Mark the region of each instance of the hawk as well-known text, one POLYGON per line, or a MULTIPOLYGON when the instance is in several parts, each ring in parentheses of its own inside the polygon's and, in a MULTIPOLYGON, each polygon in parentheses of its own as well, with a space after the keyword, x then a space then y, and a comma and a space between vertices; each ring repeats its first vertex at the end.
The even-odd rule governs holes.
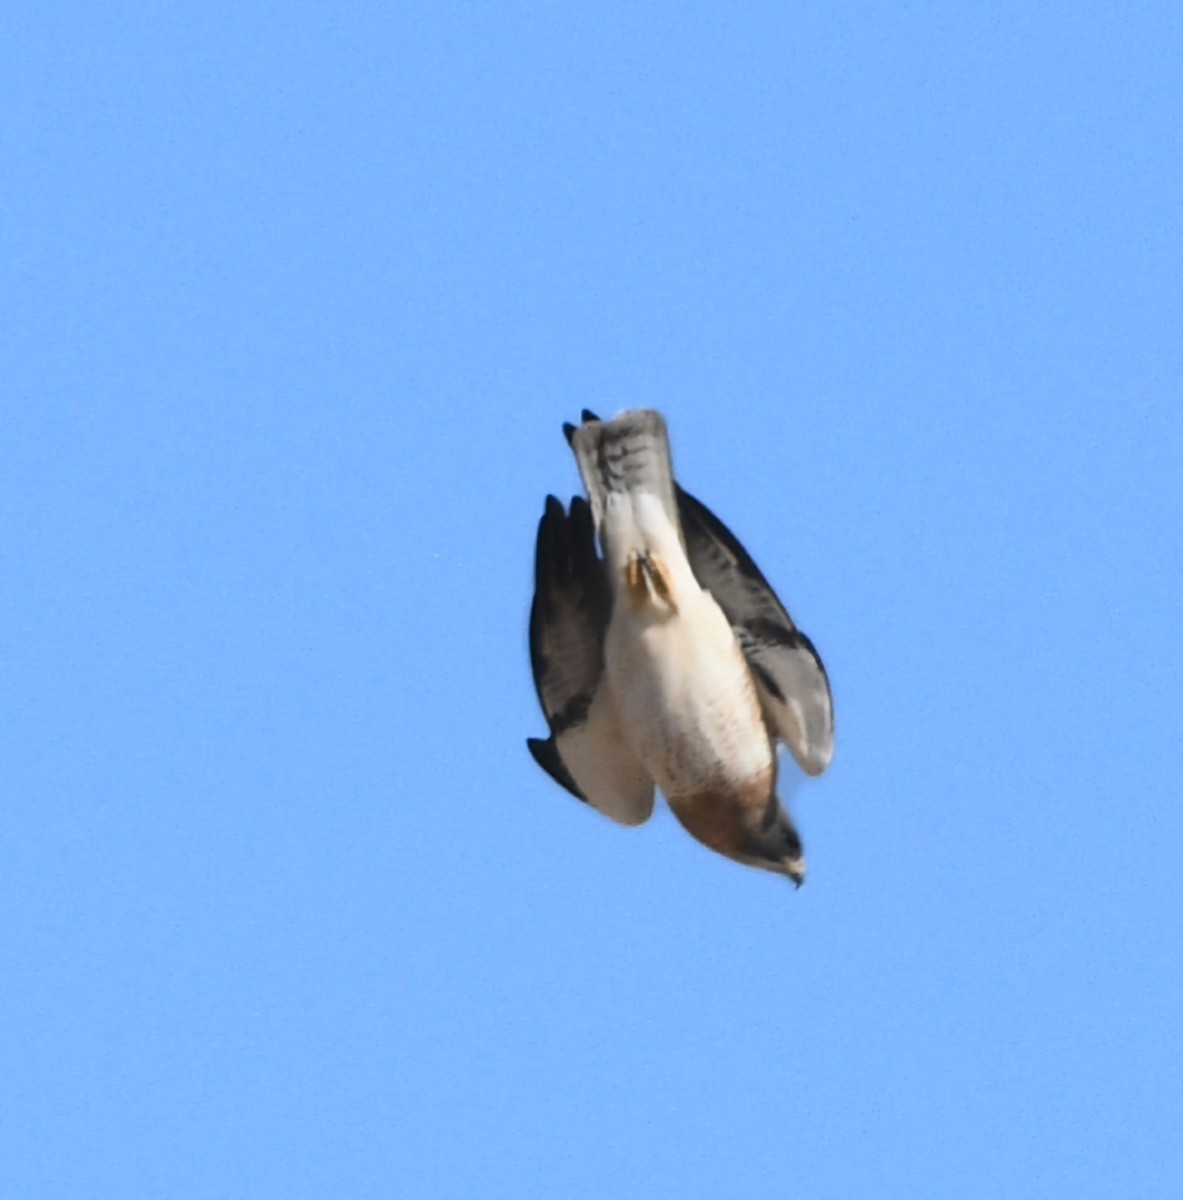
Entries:
POLYGON ((786 875, 800 886, 806 870, 799 834, 777 795, 777 742, 783 742, 806 774, 821 775, 833 757, 832 695, 821 659, 735 536, 711 511, 674 482, 666 423, 660 413, 642 408, 603 422, 585 409, 582 426, 563 425, 588 496, 573 498, 568 508, 549 495, 538 529, 529 638, 533 677, 550 736, 526 741, 535 760, 563 787, 621 825, 640 825, 651 815, 658 788, 685 829, 706 846, 738 862, 786 875))

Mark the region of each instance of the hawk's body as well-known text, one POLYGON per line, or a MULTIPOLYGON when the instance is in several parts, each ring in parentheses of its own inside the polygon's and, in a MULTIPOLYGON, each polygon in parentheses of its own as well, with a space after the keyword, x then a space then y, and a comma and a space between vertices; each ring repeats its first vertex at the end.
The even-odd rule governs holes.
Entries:
POLYGON ((637 410, 605 423, 590 417, 569 433, 590 502, 573 501, 569 516, 552 497, 540 527, 535 602, 530 622, 534 676, 553 736, 529 743, 536 758, 559 781, 613 818, 628 824, 641 823, 651 812, 655 783, 687 830, 708 846, 742 862, 803 878, 804 864, 796 831, 776 796, 775 738, 785 737, 804 768, 818 774, 830 760, 833 721, 824 671, 810 643, 799 633, 758 570, 724 525, 673 482, 665 423, 655 411, 637 410), (593 527, 603 549, 603 561, 594 554, 593 527))

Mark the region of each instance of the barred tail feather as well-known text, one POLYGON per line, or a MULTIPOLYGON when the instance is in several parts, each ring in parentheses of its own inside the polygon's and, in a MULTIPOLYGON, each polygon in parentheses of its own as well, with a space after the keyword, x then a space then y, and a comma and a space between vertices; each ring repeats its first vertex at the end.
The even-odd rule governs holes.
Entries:
POLYGON ((653 410, 638 409, 624 412, 610 421, 589 421, 573 432, 572 443, 597 526, 601 524, 610 496, 632 497, 646 495, 657 498, 672 524, 677 524, 677 512, 666 422, 661 414, 653 410))
POLYGON ((654 553, 667 562, 684 558, 666 423, 659 412, 641 409, 627 411, 610 421, 590 420, 572 432, 571 441, 587 493, 610 577, 618 577, 631 556, 654 553))

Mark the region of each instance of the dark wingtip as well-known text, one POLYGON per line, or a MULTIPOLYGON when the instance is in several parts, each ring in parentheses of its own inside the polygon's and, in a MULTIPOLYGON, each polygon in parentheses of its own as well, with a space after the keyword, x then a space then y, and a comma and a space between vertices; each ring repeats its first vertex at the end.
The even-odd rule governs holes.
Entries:
POLYGON ((586 797, 581 793, 559 755, 553 739, 528 738, 526 742, 528 749, 535 761, 552 779, 578 799, 587 803, 586 797))
MULTIPOLYGON (((562 570, 568 554, 566 548, 566 511, 561 501, 553 495, 547 495, 544 510, 538 525, 535 548, 535 601, 532 607, 531 626, 533 630, 540 605, 546 605, 551 588, 562 570)), ((532 633, 532 654, 534 645, 534 634, 532 633)))
POLYGON ((595 413, 588 409, 584 408, 581 413, 581 418, 584 423, 598 422, 600 419, 595 413))
POLYGON ((569 422, 564 422, 562 426, 562 431, 569 445, 572 443, 573 437, 577 427, 569 422))

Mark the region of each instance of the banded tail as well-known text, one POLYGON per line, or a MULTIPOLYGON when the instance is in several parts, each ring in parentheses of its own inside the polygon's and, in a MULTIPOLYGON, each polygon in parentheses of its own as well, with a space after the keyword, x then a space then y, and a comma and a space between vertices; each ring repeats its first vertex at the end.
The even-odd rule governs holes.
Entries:
POLYGON ((680 524, 666 424, 661 414, 653 410, 639 409, 624 412, 610 421, 591 420, 571 431, 571 442, 591 507, 595 526, 614 588, 623 577, 631 603, 637 606, 650 600, 668 604, 683 575, 690 576, 680 524))

